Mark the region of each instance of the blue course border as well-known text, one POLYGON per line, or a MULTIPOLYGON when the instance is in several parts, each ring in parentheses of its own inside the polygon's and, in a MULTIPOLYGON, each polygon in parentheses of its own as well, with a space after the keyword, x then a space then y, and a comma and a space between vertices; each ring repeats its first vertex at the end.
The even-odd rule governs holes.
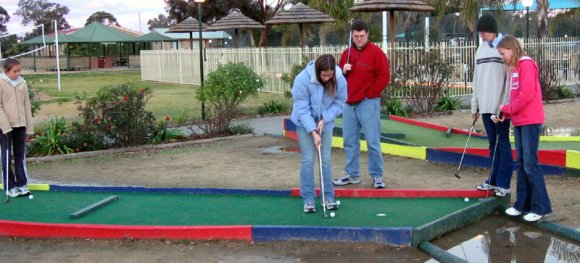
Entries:
POLYGON ((387 244, 401 245, 410 246, 412 241, 413 227, 372 228, 356 227, 318 227, 296 226, 252 226, 252 232, 253 240, 257 242, 278 241, 324 241, 347 242, 371 242, 387 244))

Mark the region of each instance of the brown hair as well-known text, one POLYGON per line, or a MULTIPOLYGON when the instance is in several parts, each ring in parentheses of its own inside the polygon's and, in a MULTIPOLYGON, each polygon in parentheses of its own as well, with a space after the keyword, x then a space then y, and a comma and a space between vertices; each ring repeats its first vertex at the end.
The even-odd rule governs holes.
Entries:
POLYGON ((330 54, 326 54, 318 57, 315 62, 315 68, 316 76, 319 82, 324 86, 324 90, 331 96, 335 94, 337 87, 336 72, 330 80, 325 83, 322 82, 320 75, 322 71, 328 71, 330 70, 335 71, 336 66, 336 62, 334 57, 330 54))
POLYGON ((506 62, 506 69, 510 69, 515 67, 517 64, 519 60, 524 54, 523 49, 518 39, 513 36, 509 35, 505 35, 499 43, 497 47, 498 49, 502 48, 503 49, 507 49, 512 50, 513 54, 511 60, 506 62))
POLYGON ((21 64, 19 60, 14 58, 7 58, 3 63, 3 68, 4 72, 7 72, 13 68, 14 66, 19 65, 21 64))

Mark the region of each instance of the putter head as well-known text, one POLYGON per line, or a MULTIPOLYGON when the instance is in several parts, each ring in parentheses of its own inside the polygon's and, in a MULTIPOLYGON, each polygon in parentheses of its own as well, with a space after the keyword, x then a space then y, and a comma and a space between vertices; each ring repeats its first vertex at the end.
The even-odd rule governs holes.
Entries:
POLYGON ((459 179, 461 179, 461 178, 458 173, 455 173, 454 176, 459 179))

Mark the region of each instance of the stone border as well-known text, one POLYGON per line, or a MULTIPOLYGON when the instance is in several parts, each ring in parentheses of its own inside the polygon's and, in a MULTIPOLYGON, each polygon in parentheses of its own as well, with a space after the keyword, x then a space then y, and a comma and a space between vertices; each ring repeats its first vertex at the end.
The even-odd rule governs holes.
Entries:
POLYGON ((136 152, 146 150, 160 150, 171 149, 195 145, 211 143, 227 140, 231 140, 243 138, 250 138, 260 136, 253 134, 246 134, 242 135, 236 135, 224 137, 219 137, 207 139, 188 141, 172 143, 137 146, 124 148, 120 148, 104 150, 81 152, 70 154, 57 155, 38 157, 31 157, 26 159, 27 162, 34 162, 34 163, 76 159, 83 158, 89 158, 106 155, 123 153, 130 152, 136 152))

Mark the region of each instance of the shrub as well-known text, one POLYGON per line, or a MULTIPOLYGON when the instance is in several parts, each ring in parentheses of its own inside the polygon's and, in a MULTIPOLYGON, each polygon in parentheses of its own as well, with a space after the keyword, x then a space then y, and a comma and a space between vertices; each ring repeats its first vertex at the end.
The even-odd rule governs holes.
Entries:
POLYGON ((244 124, 236 125, 229 127, 229 133, 234 135, 249 134, 253 133, 253 128, 250 127, 249 124, 245 123, 244 124))
POLYGON ((217 70, 208 74, 208 78, 204 87, 196 90, 196 99, 205 103, 206 107, 205 109, 206 119, 201 122, 198 126, 207 135, 212 135, 226 133, 232 119, 236 117, 239 105, 250 96, 256 96, 258 92, 263 86, 263 80, 253 70, 242 64, 227 63, 229 64, 219 66, 217 70))
POLYGON ((50 123, 48 128, 44 134, 37 136, 31 144, 31 153, 34 155, 43 155, 64 154, 68 154, 74 151, 67 145, 66 134, 67 130, 66 125, 66 121, 64 117, 52 119, 50 123))
POLYGON ((559 86, 557 89, 557 94, 558 98, 563 99, 569 98, 573 98, 575 97, 573 93, 570 89, 563 86, 559 86))
POLYGON ((401 100, 395 99, 389 99, 385 104, 382 109, 382 114, 399 116, 404 117, 408 117, 408 111, 403 105, 401 100))
POLYGON ((40 109, 42 103, 39 101, 38 96, 38 92, 33 88, 32 83, 27 83, 29 96, 30 100, 32 116, 35 116, 36 114, 40 109))
POLYGON ((181 130, 177 128, 168 128, 169 119, 166 119, 165 122, 161 122, 157 125, 155 130, 150 138, 150 143, 157 144, 164 142, 168 140, 182 139, 186 137, 186 134, 181 130))
POLYGON ((295 64, 293 65, 290 73, 284 73, 281 78, 284 82, 288 84, 289 89, 284 92, 285 97, 290 98, 292 97, 291 91, 294 80, 299 73, 304 69, 309 62, 310 60, 307 56, 303 56, 300 64, 295 64))
POLYGON ((448 58, 444 58, 439 52, 434 52, 418 51, 416 56, 410 62, 403 65, 398 68, 395 75, 393 83, 388 87, 395 90, 399 89, 405 94, 407 103, 416 111, 421 114, 428 114, 432 113, 438 100, 449 86, 449 79, 453 73, 451 64, 448 58))
POLYGON ((546 59, 544 52, 545 47, 542 45, 538 45, 538 47, 532 54, 536 59, 538 67, 539 78, 540 84, 542 91, 542 96, 543 100, 552 100, 558 98, 558 88, 560 85, 560 79, 557 71, 556 62, 546 59))
POLYGON ((283 103, 276 100, 271 100, 258 107, 258 114, 262 115, 267 114, 284 114, 289 112, 289 106, 283 103))
POLYGON ((461 108, 461 102, 458 98, 449 96, 447 93, 443 93, 445 94, 437 101, 437 105, 435 107, 435 111, 441 112, 444 111, 448 111, 457 110, 461 108))
POLYGON ((82 118, 82 122, 77 122, 73 123, 73 131, 80 138, 90 139, 86 143, 95 143, 96 140, 101 144, 107 147, 125 147, 145 144, 149 141, 156 128, 155 123, 155 119, 152 113, 145 110, 145 105, 150 98, 152 91, 148 88, 137 89, 128 84, 115 87, 109 86, 98 91, 96 96, 91 98, 81 97, 77 95, 77 103, 80 117, 82 118))

